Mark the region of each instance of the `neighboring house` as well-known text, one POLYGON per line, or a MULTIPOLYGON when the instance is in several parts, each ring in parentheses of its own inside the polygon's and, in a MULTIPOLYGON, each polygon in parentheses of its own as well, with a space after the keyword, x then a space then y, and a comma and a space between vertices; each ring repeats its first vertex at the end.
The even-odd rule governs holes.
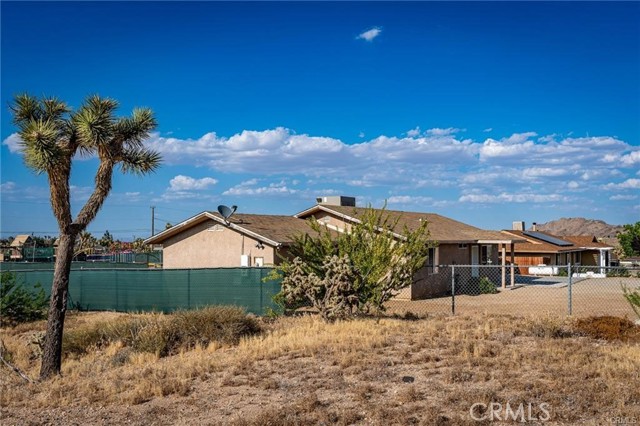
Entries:
MULTIPOLYGON (((498 265, 501 258, 503 267, 500 279, 502 286, 506 286, 506 269, 507 249, 513 257, 512 246, 517 241, 522 241, 520 237, 508 236, 496 231, 487 231, 437 214, 388 210, 383 210, 392 220, 396 220, 399 233, 405 226, 410 230, 416 230, 423 221, 427 221, 431 240, 436 244, 429 252, 428 266, 417 274, 414 285, 404 293, 404 298, 419 299, 444 293, 451 288, 450 268, 439 268, 438 265, 471 265, 470 277, 475 278, 485 274, 480 265, 498 265)), ((348 197, 322 197, 317 199, 318 204, 295 215, 297 218, 306 219, 313 217, 330 229, 340 232, 348 230, 350 225, 359 221, 358 217, 367 209, 355 207, 355 199, 348 197)), ((511 278, 511 285, 515 284, 511 278)))
POLYGON ((502 230, 503 234, 512 238, 520 238, 525 241, 515 244, 515 262, 523 275, 530 274, 529 268, 542 265, 549 266, 565 266, 569 264, 577 266, 585 266, 608 267, 610 263, 613 246, 599 242, 595 236, 557 236, 535 230, 525 231, 522 222, 514 222, 515 230, 502 230))
POLYGON ((280 261, 280 256, 286 256, 288 247, 293 241, 293 235, 312 232, 307 222, 291 216, 244 214, 234 214, 227 222, 216 212, 205 211, 154 236, 145 240, 145 244, 163 245, 163 269, 188 268, 204 268, 277 265, 280 261))
POLYGON ((25 245, 33 245, 33 240, 30 235, 17 235, 10 245, 10 261, 19 261, 23 260, 23 249, 25 245))

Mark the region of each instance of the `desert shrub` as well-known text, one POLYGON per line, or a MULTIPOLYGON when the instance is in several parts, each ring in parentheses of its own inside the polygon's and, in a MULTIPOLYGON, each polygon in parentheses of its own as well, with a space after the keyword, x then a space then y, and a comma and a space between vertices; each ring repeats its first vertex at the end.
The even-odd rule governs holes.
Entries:
POLYGON ((629 277, 631 276, 629 270, 626 268, 622 267, 620 268, 613 268, 608 270, 606 276, 609 277, 629 277))
POLYGON ((477 295, 484 294, 494 294, 498 292, 498 291, 494 283, 487 277, 471 277, 460 283, 456 284, 456 293, 459 294, 477 295))
POLYGON ((490 279, 486 277, 482 277, 479 282, 479 290, 480 294, 494 294, 498 292, 498 291, 495 285, 490 279))
POLYGON ((155 313, 137 316, 129 316, 112 321, 95 323, 65 332, 63 343, 63 352, 69 354, 82 354, 96 348, 102 348, 119 341, 125 346, 137 352, 147 352, 165 356, 176 354, 182 350, 189 350, 198 345, 206 346, 212 342, 227 344, 236 344, 242 337, 260 332, 261 328, 256 319, 249 316, 239 307, 223 306, 211 306, 199 310, 187 311, 180 311, 167 315, 155 313))
POLYGON ((428 221, 421 221, 413 231, 405 227, 399 231, 398 219, 392 219, 385 211, 368 208, 358 215, 359 222, 351 224, 348 232, 332 232, 313 218, 309 222, 313 232, 300 236, 295 236, 289 252, 294 260, 284 259, 268 278, 283 278, 282 292, 274 300, 284 300, 287 306, 311 305, 324 310, 323 319, 333 319, 349 315, 383 311, 385 303, 403 288, 412 284, 415 273, 426 264, 429 247, 434 243, 429 242, 428 221))
POLYGON ((17 324, 47 318, 48 299, 41 285, 37 283, 33 291, 25 289, 22 283, 18 282, 16 275, 11 272, 2 272, 0 276, 0 325, 5 326, 12 326, 17 324))
POLYGON ((630 289, 626 285, 622 284, 623 293, 626 300, 627 300, 638 317, 640 318, 640 286, 634 290, 630 289))

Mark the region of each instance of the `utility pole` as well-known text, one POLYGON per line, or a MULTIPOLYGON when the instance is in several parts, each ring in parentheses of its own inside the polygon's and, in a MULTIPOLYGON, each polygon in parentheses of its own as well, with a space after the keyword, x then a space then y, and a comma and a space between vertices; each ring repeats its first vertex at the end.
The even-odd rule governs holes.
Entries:
POLYGON ((154 236, 155 234, 155 216, 154 214, 155 206, 151 206, 151 236, 154 236))

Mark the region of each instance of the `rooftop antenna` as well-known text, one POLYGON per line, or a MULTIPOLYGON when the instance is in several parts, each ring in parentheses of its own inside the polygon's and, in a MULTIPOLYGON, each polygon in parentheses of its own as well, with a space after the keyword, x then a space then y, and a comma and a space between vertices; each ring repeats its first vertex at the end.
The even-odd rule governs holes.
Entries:
POLYGON ((218 207, 218 211, 223 218, 226 225, 230 224, 228 220, 234 213, 237 209, 237 205, 233 205, 230 209, 228 206, 224 205, 219 205, 218 207))

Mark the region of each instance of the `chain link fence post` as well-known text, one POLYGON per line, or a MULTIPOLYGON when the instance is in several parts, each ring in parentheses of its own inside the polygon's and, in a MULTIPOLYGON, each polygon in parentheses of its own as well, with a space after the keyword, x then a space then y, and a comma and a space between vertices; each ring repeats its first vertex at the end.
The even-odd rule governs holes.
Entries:
POLYGON ((570 262, 567 266, 568 284, 568 315, 571 316, 572 314, 572 271, 571 264, 570 262))
POLYGON ((456 292, 455 283, 455 267, 453 264, 451 267, 451 283, 452 281, 451 287, 452 303, 451 307, 452 311, 452 315, 455 315, 455 290, 456 292))

